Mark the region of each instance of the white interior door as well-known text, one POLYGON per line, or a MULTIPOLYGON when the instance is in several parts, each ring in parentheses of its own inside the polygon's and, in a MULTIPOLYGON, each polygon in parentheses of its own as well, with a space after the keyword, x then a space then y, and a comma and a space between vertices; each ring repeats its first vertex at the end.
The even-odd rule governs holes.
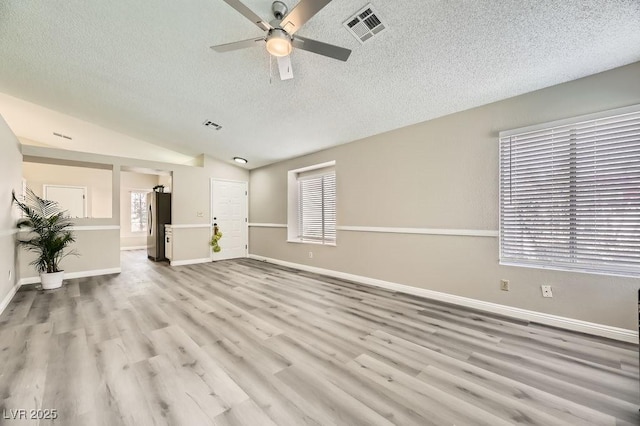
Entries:
POLYGON ((211 260, 219 260, 246 257, 248 246, 248 201, 247 182, 241 182, 211 179, 211 225, 216 224, 223 235, 219 242, 222 251, 217 253, 211 252, 211 260))
POLYGON ((51 185, 44 185, 44 189, 43 193, 45 199, 58 202, 59 206, 64 210, 67 210, 70 217, 75 218, 82 218, 86 217, 86 188, 82 187, 51 185))

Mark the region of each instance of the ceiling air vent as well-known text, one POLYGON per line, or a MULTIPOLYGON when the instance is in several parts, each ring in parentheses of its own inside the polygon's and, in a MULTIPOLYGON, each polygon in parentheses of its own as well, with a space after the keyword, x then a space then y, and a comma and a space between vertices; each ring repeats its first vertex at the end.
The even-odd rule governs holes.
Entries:
POLYGON ((223 127, 222 126, 212 121, 208 120, 207 120, 202 124, 206 127, 209 127, 214 129, 215 130, 219 130, 223 127))
POLYGON ((70 140, 72 140, 72 137, 57 132, 53 132, 53 136, 54 135, 58 137, 63 138, 70 140))
POLYGON ((363 8, 350 18, 346 20, 343 24, 352 35, 362 43, 369 40, 387 28, 381 21, 380 16, 374 9, 371 4, 369 4, 363 8))

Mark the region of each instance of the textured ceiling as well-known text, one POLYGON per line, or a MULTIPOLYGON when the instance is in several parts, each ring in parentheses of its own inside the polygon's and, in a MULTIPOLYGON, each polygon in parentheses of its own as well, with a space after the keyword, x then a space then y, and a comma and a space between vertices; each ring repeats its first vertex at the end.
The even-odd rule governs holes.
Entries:
MULTIPOLYGON (((204 153, 228 162, 235 155, 249 159, 248 169, 289 158, 610 69, 640 60, 640 0, 557 0, 435 1, 413 0, 371 2, 389 29, 363 46, 348 33, 341 23, 366 4, 367 0, 334 0, 303 26, 297 34, 354 50, 346 63, 298 50, 292 52, 293 80, 279 81, 275 60, 270 82, 269 57, 262 47, 216 54, 209 46, 259 36, 263 32, 221 0, 71 1, 2 0, 0 8, 0 92, 188 156, 204 153), (218 132, 201 125, 207 119, 223 125, 218 132)), ((245 0, 245 4, 267 20, 271 19, 269 0, 245 0)), ((0 110, 0 114, 12 116, 17 112, 0 110)), ((38 117, 33 117, 32 126, 38 126, 38 117)), ((288 0, 290 8, 298 1, 288 0)), ((21 127, 15 133, 29 132, 21 127)))

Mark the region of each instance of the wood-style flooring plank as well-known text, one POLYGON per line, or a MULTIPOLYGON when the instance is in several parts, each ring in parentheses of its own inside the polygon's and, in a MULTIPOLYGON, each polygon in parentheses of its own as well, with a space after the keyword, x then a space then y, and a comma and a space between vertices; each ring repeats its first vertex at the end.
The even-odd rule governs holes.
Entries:
POLYGON ((501 426, 512 424, 480 408, 474 406, 446 392, 417 379, 367 355, 361 355, 349 363, 349 367, 372 379, 377 384, 387 388, 402 397, 411 408, 423 414, 424 418, 437 418, 441 424, 468 424, 501 426))
POLYGON ((393 425, 390 421, 332 383, 312 369, 293 365, 275 374, 276 379, 284 383, 288 388, 287 394, 293 399, 298 399, 302 409, 309 412, 315 412, 316 416, 325 418, 322 424, 375 425, 393 425))
POLYGON ((248 399, 247 395, 228 375, 216 361, 212 358, 181 329, 175 326, 171 326, 151 332, 151 339, 157 351, 163 355, 172 363, 175 370, 181 378, 181 385, 184 386, 192 399, 201 402, 200 406, 207 406, 209 410, 218 411, 214 413, 207 411, 214 417, 229 408, 248 399))
MULTIPOLYGON (((76 418, 92 412, 95 404, 94 396, 100 384, 100 379, 96 364, 91 352, 84 329, 77 329, 69 332, 53 335, 51 344, 47 349, 49 353, 49 361, 47 370, 45 391, 43 401, 40 407, 57 408, 60 418, 76 418)), ((45 420, 42 424, 49 424, 45 420)))
MULTIPOLYGON (((26 327, 26 334, 22 335, 23 340, 13 342, 16 348, 20 348, 16 361, 5 364, 0 379, 0 396, 3 414, 12 409, 37 409, 45 404, 45 386, 47 375, 47 370, 51 357, 49 351, 53 339, 51 331, 53 327, 49 322, 26 327)), ((35 422, 29 418, 23 423, 28 424, 37 424, 37 419, 35 422)))
POLYGON ((67 280, 63 288, 46 292, 29 285, 21 289, 0 317, 0 410, 32 409, 57 409, 59 418, 32 422, 0 418, 0 425, 40 424, 113 426, 122 425, 283 425, 300 426, 377 424, 416 425, 638 425, 640 400, 638 346, 581 334, 392 291, 248 259, 239 259, 176 267, 147 260, 145 251, 122 251, 122 274, 67 280))
POLYGON ((342 390, 358 400, 383 417, 394 424, 423 426, 438 424, 429 419, 425 418, 403 403, 402 399, 388 389, 378 386, 370 379, 352 370, 335 355, 319 350, 318 347, 298 339, 294 339, 286 335, 282 335, 271 339, 266 342, 274 351, 290 359, 292 364, 305 369, 314 370, 323 377, 342 390))
POLYGON ((321 420, 316 418, 313 413, 305 412, 293 401, 285 396, 281 390, 283 385, 279 381, 275 381, 272 373, 262 368, 259 361, 242 353, 232 342, 222 339, 214 344, 202 347, 210 356, 222 365, 225 371, 247 394, 275 424, 288 426, 309 425, 317 426, 322 424, 321 420))
MULTIPOLYGON (((440 352, 383 332, 379 331, 367 337, 367 341, 372 345, 376 353, 381 354, 397 366, 409 365, 415 370, 436 367, 508 397, 523 401, 528 405, 539 410, 551 413, 555 417, 570 424, 611 424, 615 421, 613 417, 599 412, 588 407, 577 404, 523 383, 475 366, 465 361, 461 361, 440 352)), ((422 378, 422 374, 418 374, 417 378, 422 378)))

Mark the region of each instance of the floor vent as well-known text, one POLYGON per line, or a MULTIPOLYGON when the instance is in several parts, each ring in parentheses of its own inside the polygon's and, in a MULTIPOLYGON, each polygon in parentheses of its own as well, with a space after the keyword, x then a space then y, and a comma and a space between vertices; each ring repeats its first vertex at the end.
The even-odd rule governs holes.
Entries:
POLYGON ((209 120, 207 120, 202 124, 206 127, 210 127, 216 130, 220 130, 222 127, 222 126, 209 120))
POLYGON ((356 39, 363 43, 371 39, 379 34, 386 29, 386 25, 382 23, 380 16, 370 3, 363 8, 343 23, 345 27, 356 39))

